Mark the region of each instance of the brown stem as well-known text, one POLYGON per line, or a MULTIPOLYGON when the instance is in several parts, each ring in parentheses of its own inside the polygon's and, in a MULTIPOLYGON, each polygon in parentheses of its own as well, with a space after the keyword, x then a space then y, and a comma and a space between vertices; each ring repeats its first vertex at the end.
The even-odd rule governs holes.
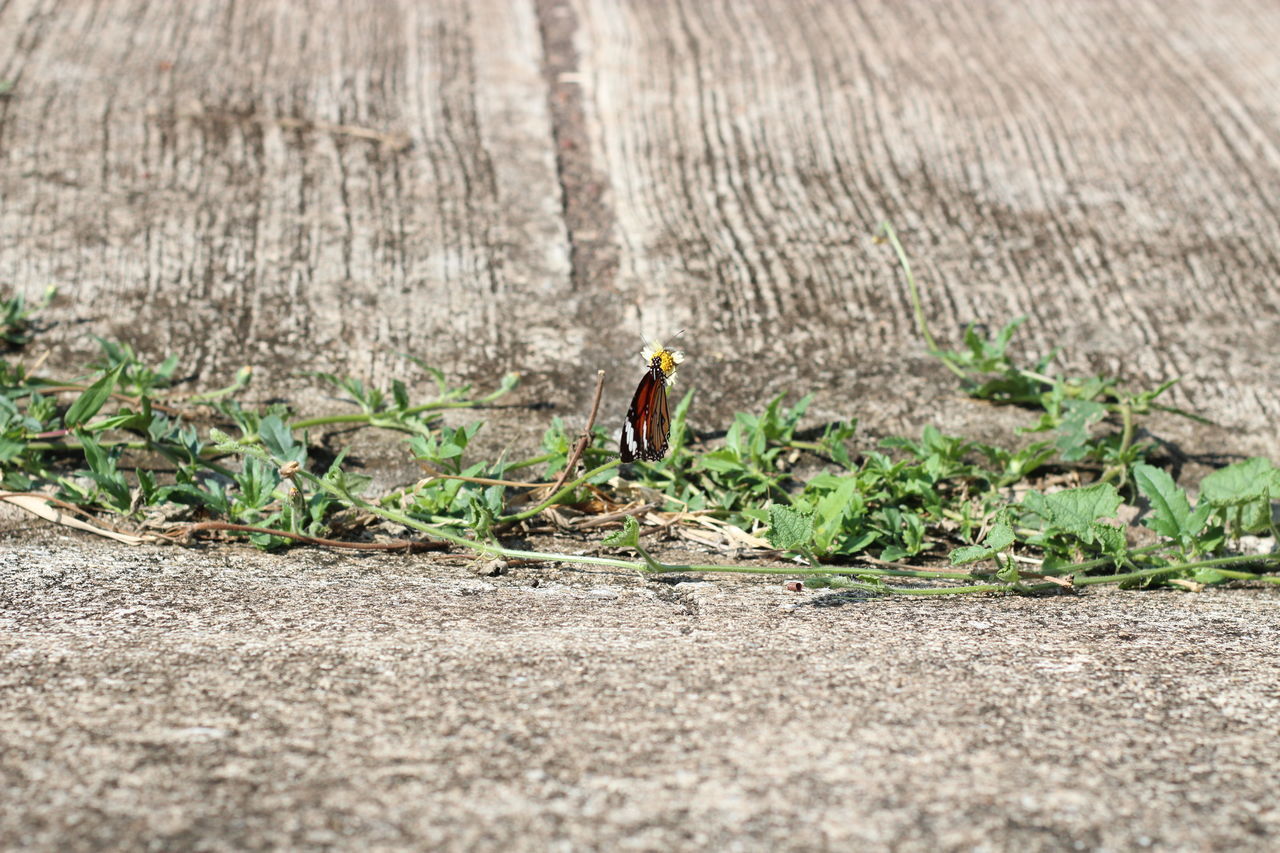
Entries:
POLYGON ((593 400, 587 422, 583 432, 576 441, 565 467, 547 493, 556 494, 575 469, 580 458, 592 441, 592 431, 601 401, 605 374, 605 370, 598 370, 593 400))

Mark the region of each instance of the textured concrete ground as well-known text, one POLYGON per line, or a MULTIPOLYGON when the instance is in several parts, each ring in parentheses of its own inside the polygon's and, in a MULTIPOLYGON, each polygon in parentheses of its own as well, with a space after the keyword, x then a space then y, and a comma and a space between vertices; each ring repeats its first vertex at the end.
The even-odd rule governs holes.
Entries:
POLYGON ((122 549, 76 538, 27 535, 0 545, 0 833, 5 847, 200 849, 299 847, 542 849, 824 849, 870 845, 900 849, 1274 849, 1279 838, 1280 598, 1273 590, 1220 590, 1201 594, 1098 592, 1049 599, 873 600, 813 591, 790 593, 775 581, 723 578, 665 583, 619 574, 546 569, 488 578, 423 557, 337 557, 303 550, 282 558, 240 550, 122 549))

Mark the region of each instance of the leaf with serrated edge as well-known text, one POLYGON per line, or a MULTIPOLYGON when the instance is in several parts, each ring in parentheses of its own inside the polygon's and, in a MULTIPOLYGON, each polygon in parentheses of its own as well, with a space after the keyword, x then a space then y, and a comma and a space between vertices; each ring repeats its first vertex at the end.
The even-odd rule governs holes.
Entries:
POLYGON ((1010 546, 1015 541, 1015 535, 1009 523, 1002 518, 998 523, 994 524, 984 540, 986 547, 994 551, 1000 551, 1010 546))
POLYGON ((1152 514, 1145 521, 1145 525, 1161 535, 1177 540, 1184 540, 1198 534, 1208 515, 1208 506, 1204 505, 1206 511, 1193 513, 1185 491, 1178 487, 1170 475, 1162 469, 1146 464, 1139 464, 1134 467, 1133 476, 1138 488, 1151 504, 1152 514))
MULTIPOLYGON (((1040 499, 1035 502, 1035 511, 1052 524, 1087 541, 1092 541, 1093 533, 1091 526, 1097 519, 1113 517, 1122 501, 1114 486, 1108 482, 1041 495, 1033 492, 1026 497, 1036 496, 1040 499)), ((1033 503, 1026 499, 1025 504, 1033 503)))
POLYGON ((770 507, 770 527, 765 536, 773 547, 783 551, 807 547, 813 539, 813 521, 812 516, 782 505, 775 504, 770 507))
POLYGON ((1218 470, 1206 476, 1200 483, 1200 500, 1216 507, 1235 506, 1251 503, 1267 495, 1276 472, 1270 461, 1262 457, 1254 457, 1218 470))
POLYGON ((991 557, 994 552, 989 548, 976 545, 969 545, 960 547, 952 550, 949 557, 951 565, 960 565, 974 562, 991 557))
POLYGON ((264 445, 273 456, 281 460, 288 460, 293 456, 294 444, 294 439, 291 431, 277 415, 271 415, 262 419, 258 431, 264 445))
POLYGON ((1089 428, 1106 416, 1106 407, 1090 400, 1072 400, 1065 405, 1065 413, 1057 431, 1058 437, 1055 442, 1064 460, 1072 461, 1080 459, 1088 452, 1089 428))
POLYGON ((1123 551, 1126 544, 1124 530, 1118 526, 1100 522, 1095 522, 1090 529, 1092 536, 1103 548, 1108 554, 1116 555, 1123 551))
POLYGON ((637 547, 639 542, 639 525, 634 516, 626 516, 623 520, 623 528, 605 537, 602 541, 602 545, 613 547, 637 547))

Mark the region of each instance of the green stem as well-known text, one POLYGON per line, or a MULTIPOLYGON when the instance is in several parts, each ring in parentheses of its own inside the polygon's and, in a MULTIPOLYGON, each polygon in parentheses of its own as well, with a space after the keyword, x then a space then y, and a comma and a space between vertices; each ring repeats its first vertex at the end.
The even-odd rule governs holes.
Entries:
POLYGON ((397 424, 396 418, 401 416, 414 415, 429 411, 472 408, 486 405, 493 402, 509 392, 510 388, 503 387, 482 397, 470 400, 458 400, 445 397, 400 410, 384 410, 376 412, 361 412, 317 417, 301 420, 290 424, 291 429, 297 430, 338 424, 361 423, 409 432, 416 430, 397 424))
POLYGON ((1128 581, 1154 577, 1164 574, 1181 571, 1184 567, 1179 565, 1149 569, 1119 574, 1091 576, 1080 578, 1075 578, 1073 582, 1075 586, 1083 586, 1124 583, 1128 581))
POLYGON ((790 568, 783 569, 772 567, 728 565, 701 569, 707 573, 773 574, 793 576, 856 575, 912 578, 925 579, 974 580, 975 576, 967 573, 844 566, 825 566, 790 568))
POLYGON ((505 466, 505 470, 512 471, 530 467, 548 462, 556 458, 562 457, 565 454, 557 453, 546 453, 541 455, 510 463, 505 466))
POLYGON ((1243 580, 1253 580, 1276 584, 1280 584, 1280 576, 1259 574, 1250 572, 1227 570, 1218 570, 1220 574, 1228 578, 1243 580))
MULTIPOLYGON (((884 221, 881 225, 881 229, 890 243, 896 254, 905 276, 917 328, 931 354, 938 355, 940 351, 928 326, 923 310, 918 288, 907 256, 891 223, 884 221)), ((943 363, 956 375, 963 379, 966 375, 964 371, 947 359, 943 359, 943 363)))
POLYGON ((438 400, 400 410, 384 410, 376 412, 362 412, 315 417, 290 423, 290 429, 299 430, 339 424, 365 424, 405 432, 418 432, 413 428, 400 424, 397 420, 398 416, 419 414, 426 411, 473 408, 486 405, 502 395, 491 394, 475 400, 438 400))
MULTIPOLYGON (((1185 571, 1189 569, 1210 568, 1221 566, 1240 565, 1253 563, 1274 564, 1280 568, 1280 556, 1266 555, 1237 555, 1134 571, 1121 574, 1092 576, 1075 579, 1074 583, 1078 586, 1119 583, 1158 576, 1165 573, 1185 571)), ((1269 580, 1265 576, 1242 572, 1236 572, 1232 575, 1248 576, 1241 579, 1252 579, 1269 580)), ((1275 582, 1280 582, 1278 577, 1275 582)))
POLYGON ((1192 412, 1176 407, 1153 403, 1149 405, 1151 409, 1174 414, 1181 416, 1202 424, 1212 426, 1220 426, 1217 422, 1192 412))
MULTIPOLYGON (((506 464, 503 470, 510 471, 518 470, 549 462, 556 459, 563 459, 566 454, 558 452, 552 452, 506 464)), ((583 451, 583 455, 608 456, 614 456, 614 452, 602 448, 588 447, 583 451)))
MULTIPOLYGON (((117 448, 133 451, 147 451, 159 453, 176 464, 189 464, 185 451, 179 451, 158 446, 148 441, 103 441, 100 446, 105 450, 117 448)), ((28 442, 24 449, 41 452, 84 453, 84 446, 77 442, 28 442)), ((224 455, 212 449, 202 451, 199 464, 224 476, 234 479, 236 473, 212 460, 218 457, 224 455)))
MULTIPOLYGON (((26 444, 24 449, 42 452, 83 452, 83 446, 76 442, 47 442, 33 441, 26 444)), ((119 441, 113 442, 105 441, 100 443, 103 449, 110 449, 118 447, 129 450, 149 450, 149 444, 144 441, 119 441)))
MULTIPOLYGON (((1042 568, 1036 570, 1041 574, 1055 576, 1071 575, 1097 568, 1114 564, 1114 558, 1106 557, 1072 564, 1049 570, 1042 568)), ((1143 556, 1164 550, 1171 550, 1174 546, 1170 543, 1161 543, 1134 549, 1127 552, 1130 557, 1137 556, 1143 556)), ((1044 531, 1034 531, 1036 535, 1044 531)), ((1022 535, 1021 530, 1018 535, 1022 535)))
POLYGON ((535 516, 548 507, 558 502, 563 498, 569 496, 583 483, 599 474, 616 467, 620 464, 620 460, 614 459, 588 472, 572 482, 568 483, 555 493, 531 509, 496 519, 495 524, 507 524, 527 519, 535 516))
POLYGON ((817 442, 797 440, 792 440, 783 445, 785 447, 807 451, 820 455, 826 455, 831 451, 829 447, 817 442))
MULTIPOLYGON (((1018 589, 1017 587, 1006 584, 980 584, 963 587, 945 587, 913 588, 885 587, 892 590, 894 594, 903 595, 933 596, 948 595, 973 594, 1006 593, 1016 591, 1031 592, 1033 588, 1018 589)), ((1037 589, 1042 586, 1056 588, 1056 585, 1037 585, 1037 589)))
MULTIPOLYGON (((1132 404, 1124 401, 1116 406, 1122 417, 1122 426, 1121 443, 1116 455, 1121 460, 1125 457, 1132 443, 1135 428, 1132 404)), ((1104 471, 1099 480, 1100 483, 1108 482, 1116 476, 1120 476, 1122 487, 1127 477, 1127 467, 1122 460, 1104 471)))
MULTIPOLYGON (((1280 569, 1280 555, 1264 554, 1262 555, 1236 555, 1178 564, 1175 568, 1184 569, 1213 568, 1221 566, 1242 565, 1257 563, 1264 565, 1273 565, 1280 569)), ((1250 574, 1248 573, 1236 573, 1240 574, 1250 574)), ((1259 574, 1254 577, 1261 577, 1259 574)))
MULTIPOLYGON (((403 513, 375 505, 340 490, 310 472, 299 472, 319 488, 371 513, 472 551, 498 557, 554 562, 578 563, 629 569, 639 572, 653 571, 646 562, 611 558, 529 551, 476 541, 422 522, 403 513)), ((905 570, 871 569, 860 567, 842 567, 776 568, 751 566, 679 564, 657 564, 662 574, 683 572, 759 574, 794 576, 829 575, 884 575, 960 579, 973 579, 967 576, 936 572, 909 573, 905 570)), ((858 586, 870 592, 889 592, 896 595, 946 595, 1008 592, 1012 587, 1004 584, 984 584, 956 587, 922 588, 879 587, 868 584, 858 586)), ((1054 588, 1053 583, 1028 587, 1023 591, 1032 592, 1054 588)))
POLYGON ((834 589, 855 589, 880 594, 915 596, 935 596, 977 594, 997 594, 1014 592, 1029 593, 1061 588, 1052 584, 1023 587, 1006 584, 983 584, 959 587, 934 587, 920 588, 881 586, 851 582, 844 582, 834 589))
MULTIPOLYGON (((648 569, 644 562, 611 558, 529 551, 476 541, 421 521, 401 512, 376 505, 341 490, 332 484, 309 472, 299 471, 297 475, 310 481, 315 487, 368 512, 436 538, 482 554, 517 559, 527 559, 548 562, 568 562, 624 568, 642 572, 648 569)), ((849 567, 833 567, 798 569, 781 569, 752 566, 697 565, 679 565, 661 564, 663 572, 734 572, 752 574, 798 575, 843 574, 883 574, 892 570, 873 570, 849 567)))
POLYGON ((289 425, 292 430, 303 430, 321 426, 326 426, 340 424, 364 424, 372 426, 378 426, 399 431, 413 432, 416 431, 396 421, 393 413, 383 411, 379 412, 364 412, 315 417, 294 422, 289 425))
POLYGON ((1023 369, 1017 369, 1017 374, 1023 377, 1051 386, 1055 385, 1058 381, 1053 378, 1034 371, 1023 369))

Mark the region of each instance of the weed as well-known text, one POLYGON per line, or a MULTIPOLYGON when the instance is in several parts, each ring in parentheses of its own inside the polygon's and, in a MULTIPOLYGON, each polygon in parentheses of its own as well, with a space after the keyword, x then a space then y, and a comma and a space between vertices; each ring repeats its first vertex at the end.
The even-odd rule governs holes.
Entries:
MULTIPOLYGON (((29 306, 22 294, 17 294, 0 301, 0 337, 8 349, 20 348, 30 340, 32 327, 31 318, 34 314, 49 304, 57 293, 56 288, 50 286, 37 304, 29 306)), ((6 92, 4 81, 0 81, 0 96, 6 92)))
POLYGON ((1125 389, 1115 378, 1102 376, 1073 377, 1051 372, 1051 366, 1061 351, 1056 349, 1021 366, 1010 357, 1009 347, 1017 330, 1028 318, 1016 318, 985 338, 973 322, 963 332, 964 349, 952 351, 939 348, 923 315, 917 286, 905 252, 893 228, 886 222, 881 229, 900 260, 914 310, 917 328, 929 352, 960 379, 962 388, 972 397, 1000 404, 1021 406, 1038 412, 1038 418, 1024 432, 1050 434, 1048 442, 1035 442, 1017 452, 1024 458, 1015 471, 1024 476, 1056 456, 1066 464, 1089 460, 1103 464, 1102 481, 1126 485, 1133 467, 1146 461, 1155 443, 1137 440, 1137 418, 1153 411, 1167 412, 1211 425, 1210 421, 1194 413, 1156 401, 1178 381, 1168 380, 1153 388, 1136 391, 1125 389), (1096 427, 1107 421, 1119 430, 1099 435, 1096 427))
MULTIPOLYGON (((1052 371, 1056 350, 1020 366, 1009 353, 1021 318, 986 336, 970 325, 958 351, 941 350, 926 325, 906 256, 891 229, 886 231, 903 264, 920 331, 929 349, 976 399, 1031 409, 1036 415, 1012 450, 924 428, 919 435, 862 443, 852 419, 801 432, 812 396, 790 403, 780 394, 757 412, 739 412, 718 442, 696 435, 689 425, 692 389, 675 405, 667 458, 620 468, 606 430, 589 421, 580 441, 559 417, 550 420, 538 456, 516 461, 475 459, 471 451, 482 421, 445 426, 440 412, 491 405, 517 385, 518 374, 508 374, 491 393, 451 384, 440 371, 411 358, 435 382, 435 397, 416 402, 402 379, 378 389, 353 376, 310 374, 340 395, 355 411, 301 419, 283 405, 248 407, 240 400, 253 372, 243 368, 226 387, 199 395, 176 394, 178 359, 147 365, 128 344, 99 339, 101 354, 76 383, 33 375, 20 363, 0 360, 0 473, 5 490, 47 494, 75 506, 178 538, 213 529, 246 534, 258 548, 284 548, 301 541, 341 544, 378 518, 475 553, 531 560, 562 560, 656 572, 725 571, 803 575, 811 586, 848 587, 870 594, 1038 593, 1097 583, 1194 588, 1240 579, 1280 581, 1253 568, 1277 569, 1280 557, 1237 554, 1229 549, 1245 535, 1277 534, 1271 502, 1280 498, 1280 471, 1266 458, 1249 459, 1205 477, 1195 503, 1167 472, 1150 463, 1155 441, 1141 440, 1140 419, 1156 409, 1196 417, 1156 402, 1173 382, 1131 392, 1109 377, 1066 377, 1052 371), (348 469, 345 450, 325 466, 312 457, 311 431, 341 424, 399 432, 407 451, 428 475, 417 483, 382 496, 367 496, 371 479, 348 469), (711 523, 737 541, 764 545, 793 561, 790 568, 661 564, 642 543, 636 514, 651 513, 670 528, 711 523), (633 552, 639 559, 573 556, 509 548, 502 540, 510 529, 534 523, 553 507, 617 521, 602 546, 633 552), (1033 479, 1048 468, 1101 473, 1086 485, 1056 491, 1033 479), (1134 548, 1120 519, 1139 512, 1157 542, 1134 548), (554 482, 530 483, 510 478, 531 468, 554 482), (935 585, 905 587, 885 581, 893 576, 929 580, 935 585), (948 558, 950 568, 902 564, 948 558)), ((32 310, 16 297, 3 303, 6 343, 19 347, 28 340, 32 310)))

